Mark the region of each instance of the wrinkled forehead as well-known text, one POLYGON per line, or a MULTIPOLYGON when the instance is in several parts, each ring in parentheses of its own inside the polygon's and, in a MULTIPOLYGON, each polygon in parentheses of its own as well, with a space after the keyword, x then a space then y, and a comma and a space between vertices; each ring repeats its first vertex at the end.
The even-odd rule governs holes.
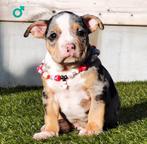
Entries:
POLYGON ((65 24, 68 25, 66 24, 72 25, 70 24, 76 23, 82 26, 83 26, 83 21, 81 17, 76 15, 72 13, 62 13, 58 15, 55 16, 57 17, 54 17, 56 23, 60 25, 61 24, 65 24))
POLYGON ((76 15, 72 13, 60 13, 52 17, 49 23, 48 27, 48 31, 55 29, 57 29, 57 28, 61 30, 62 31, 64 31, 66 29, 71 29, 73 27, 82 27, 84 28, 85 26, 82 18, 81 17, 76 15))

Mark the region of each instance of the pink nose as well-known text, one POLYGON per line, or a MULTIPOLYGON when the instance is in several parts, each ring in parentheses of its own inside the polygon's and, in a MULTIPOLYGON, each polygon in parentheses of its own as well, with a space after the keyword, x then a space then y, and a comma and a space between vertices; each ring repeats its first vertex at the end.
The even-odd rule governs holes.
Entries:
POLYGON ((75 49, 75 44, 71 43, 70 43, 66 44, 67 53, 68 52, 76 50, 75 49))
POLYGON ((72 56, 76 53, 75 52, 76 47, 74 43, 67 43, 65 46, 65 55, 72 56))

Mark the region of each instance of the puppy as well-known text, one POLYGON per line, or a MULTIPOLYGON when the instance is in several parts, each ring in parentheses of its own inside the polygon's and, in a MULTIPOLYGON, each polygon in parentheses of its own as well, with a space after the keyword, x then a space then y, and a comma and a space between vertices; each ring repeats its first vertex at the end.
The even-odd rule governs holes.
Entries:
POLYGON ((24 35, 26 37, 31 33, 34 37, 39 38, 45 39, 46 45, 48 51, 42 64, 38 67, 38 71, 41 75, 42 80, 44 89, 43 92, 43 101, 45 108, 44 125, 41 129, 41 132, 34 134, 33 138, 37 140, 41 140, 46 139, 53 136, 58 136, 60 131, 69 131, 69 129, 75 128, 79 131, 79 135, 88 135, 99 134, 105 129, 114 127, 117 125, 120 102, 118 94, 111 77, 107 70, 103 66, 98 58, 99 52, 97 49, 89 44, 89 39, 88 35, 98 29, 103 29, 104 27, 100 19, 93 15, 89 15, 79 16, 73 13, 66 11, 57 14, 52 17, 47 21, 39 21, 35 22, 28 27, 24 35))

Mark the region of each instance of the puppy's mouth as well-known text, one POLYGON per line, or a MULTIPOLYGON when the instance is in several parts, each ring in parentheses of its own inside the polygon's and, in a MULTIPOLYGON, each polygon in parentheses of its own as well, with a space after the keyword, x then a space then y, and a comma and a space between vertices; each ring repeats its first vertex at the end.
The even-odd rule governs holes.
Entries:
POLYGON ((78 62, 79 60, 79 58, 75 56, 70 56, 63 58, 63 59, 61 63, 66 64, 71 64, 69 63, 73 64, 78 62))
POLYGON ((71 55, 70 55, 66 57, 63 58, 61 64, 67 65, 74 64, 78 64, 82 62, 84 61, 82 60, 84 60, 86 56, 86 52, 82 51, 77 54, 71 55))

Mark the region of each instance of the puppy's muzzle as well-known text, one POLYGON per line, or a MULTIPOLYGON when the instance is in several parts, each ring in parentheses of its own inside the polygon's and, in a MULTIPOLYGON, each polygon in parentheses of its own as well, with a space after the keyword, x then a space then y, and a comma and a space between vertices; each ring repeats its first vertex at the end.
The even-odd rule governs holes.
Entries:
POLYGON ((65 46, 64 52, 64 56, 67 57, 71 56, 69 57, 71 57, 75 55, 76 51, 76 45, 73 43, 67 43, 65 46))

